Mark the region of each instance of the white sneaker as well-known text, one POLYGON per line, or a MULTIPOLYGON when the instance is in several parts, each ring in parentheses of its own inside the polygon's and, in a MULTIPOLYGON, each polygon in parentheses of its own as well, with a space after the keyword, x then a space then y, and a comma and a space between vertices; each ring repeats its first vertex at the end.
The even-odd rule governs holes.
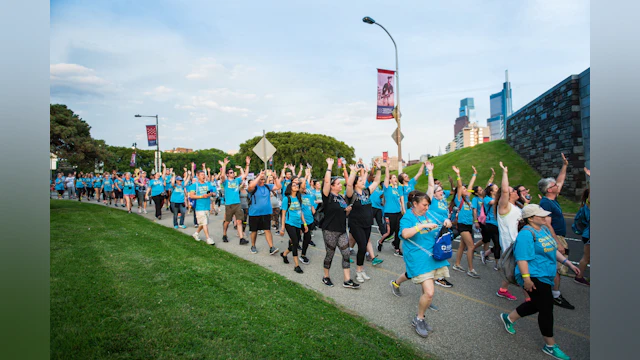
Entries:
POLYGON ((145 208, 143 211, 144 214, 147 214, 147 210, 145 208))
POLYGON ((196 241, 200 241, 199 235, 198 233, 194 233, 192 236, 196 241))
POLYGON ((215 242, 212 240, 214 239, 208 238, 207 237, 206 242, 209 245, 215 245, 215 242))
POLYGON ((367 273, 363 271, 363 272, 360 273, 365 280, 370 280, 371 278, 366 274, 367 273))
POLYGON ((363 277, 361 272, 356 272, 356 282, 360 283, 364 283, 365 281, 364 277, 363 277))
POLYGON ((141 214, 142 212, 141 208, 138 208, 138 213, 141 214))

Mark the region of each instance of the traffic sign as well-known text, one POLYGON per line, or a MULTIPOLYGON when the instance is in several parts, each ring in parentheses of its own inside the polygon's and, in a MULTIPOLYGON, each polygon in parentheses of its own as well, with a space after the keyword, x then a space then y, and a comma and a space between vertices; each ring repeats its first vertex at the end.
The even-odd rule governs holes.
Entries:
POLYGON ((254 153, 265 163, 270 159, 277 150, 266 138, 264 135, 263 137, 257 144, 253 149, 254 153))
MULTIPOLYGON (((392 137, 394 141, 397 145, 398 143, 398 128, 395 128, 397 129, 393 132, 392 137)), ((404 138, 404 136, 401 132, 400 134, 400 140, 401 142, 404 138)))

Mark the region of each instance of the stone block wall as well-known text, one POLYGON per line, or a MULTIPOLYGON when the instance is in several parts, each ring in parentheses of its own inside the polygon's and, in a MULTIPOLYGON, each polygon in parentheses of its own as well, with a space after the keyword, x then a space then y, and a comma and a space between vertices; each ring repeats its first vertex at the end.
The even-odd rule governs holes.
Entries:
POLYGON ((586 160, 585 146, 583 136, 583 128, 585 121, 583 114, 584 108, 581 103, 589 100, 588 96, 581 97, 581 90, 584 96, 584 84, 586 80, 584 76, 572 75, 555 86, 513 114, 507 119, 506 139, 508 144, 536 170, 544 177, 557 177, 562 165, 561 153, 565 154, 569 162, 566 179, 562 191, 562 195, 577 201, 586 187, 586 180, 583 170, 586 160))

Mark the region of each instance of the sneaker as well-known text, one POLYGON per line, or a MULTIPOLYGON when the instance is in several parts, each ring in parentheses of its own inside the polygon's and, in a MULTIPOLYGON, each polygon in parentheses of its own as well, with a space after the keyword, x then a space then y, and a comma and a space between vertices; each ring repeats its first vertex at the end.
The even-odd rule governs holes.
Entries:
POLYGON ((283 261, 285 264, 289 264, 289 263, 288 259, 286 255, 283 254, 285 253, 281 253, 280 256, 282 257, 283 261))
POLYGON ((173 227, 176 229, 180 228, 176 225, 173 227))
POLYGON ((516 333, 515 329, 513 327, 513 323, 509 320, 508 315, 507 313, 501 313, 500 316, 500 318, 504 325, 506 331, 510 334, 515 335, 516 333))
POLYGON ((397 249, 394 252, 394 256, 403 257, 403 254, 401 250, 397 249))
POLYGON ((356 256, 356 252, 352 247, 350 250, 350 256, 356 256))
POLYGON ((300 266, 296 266, 294 269, 295 272, 301 274, 303 273, 303 271, 300 266))
POLYGON ((270 255, 275 255, 279 250, 279 249, 274 247, 270 247, 270 255))
POLYGON ((210 245, 215 245, 215 243, 213 239, 209 238, 207 238, 206 241, 207 244, 210 245))
POLYGON ((364 280, 368 280, 372 279, 365 273, 367 272, 362 271, 361 274, 364 279, 364 280))
POLYGON ((480 278, 480 277, 475 270, 474 268, 473 270, 467 271, 466 274, 471 277, 476 279, 480 278))
POLYGON ((255 246, 251 246, 250 252, 254 254, 258 253, 257 252, 257 250, 255 246))
POLYGON ((372 260, 372 266, 376 266, 382 263, 385 260, 380 259, 377 257, 372 260))
POLYGON ((188 228, 184 225, 180 225, 179 227, 183 229, 184 229, 188 228))
POLYGON ((310 263, 309 259, 305 256, 300 256, 299 258, 302 263, 305 264, 305 265, 310 263))
POLYGON ((333 287, 334 285, 331 280, 331 279, 327 277, 323 277, 322 280, 323 284, 327 285, 325 286, 333 287))
POLYGON ((198 224, 194 224, 194 228, 198 228, 200 226, 198 224))
POLYGON ((145 208, 143 211, 144 214, 147 214, 147 210, 145 208))
POLYGON ((124 208, 126 206, 123 204, 120 206, 124 208))
POLYGON ((485 265, 486 265, 486 261, 487 257, 484 250, 481 250, 480 252, 481 262, 485 265))
POLYGON ((138 213, 141 214, 142 212, 140 208, 138 208, 138 213))
POLYGON ((241 238, 239 242, 240 245, 245 245, 249 244, 249 241, 243 238, 241 238))
POLYGON ((546 345, 542 348, 542 352, 553 357, 557 359, 564 360, 570 360, 570 357, 560 350, 561 349, 555 343, 554 345, 550 347, 546 345))
POLYGON ((390 283, 390 287, 391 285, 393 295, 394 295, 401 298, 402 294, 400 290, 400 286, 394 281, 396 280, 392 280, 390 283))
POLYGON ((412 321, 412 326, 414 326, 417 334, 422 337, 425 338, 427 337, 429 332, 427 328, 427 325, 425 319, 420 319, 416 316, 412 321))
POLYGON ((454 264, 452 267, 454 271, 455 270, 461 272, 466 272, 466 270, 460 266, 454 264))
POLYGON ((449 288, 453 286, 450 282, 443 278, 441 279, 439 279, 435 280, 435 284, 446 288, 449 288))
POLYGON ((258 230, 258 235, 264 235, 265 233, 265 231, 263 230, 258 230))
POLYGON ((352 282, 354 281, 350 279, 348 281, 343 283, 343 287, 348 288, 355 289, 359 289, 360 287, 360 285, 356 283, 352 282))
POLYGON ((511 294, 508 290, 502 291, 500 288, 499 291, 495 294, 499 297, 505 298, 511 301, 513 301, 517 300, 517 298, 511 294))
POLYGON ((365 282, 365 278, 363 277, 361 272, 356 272, 356 282, 360 283, 364 283, 365 282))
POLYGON ((494 271, 499 271, 498 263, 496 261, 496 263, 493 268, 494 271))
POLYGON ((196 241, 200 241, 199 235, 198 233, 194 233, 192 236, 196 241))
POLYGON ((223 235, 222 239, 224 243, 228 243, 229 242, 228 239, 227 235, 223 235))
POLYGON ((561 294, 558 298, 554 298, 554 304, 563 308, 564 308, 572 310, 576 308, 575 307, 569 303, 566 299, 565 300, 561 294))
POLYGON ((429 309, 433 311, 439 311, 439 308, 436 306, 432 304, 430 304, 429 309))
MULTIPOLYGON (((309 243, 310 246, 316 247, 316 244, 314 242, 310 240, 309 243)), ((313 234, 312 235, 313 237, 313 234)))
POLYGON ((353 259, 350 258, 349 261, 350 263, 354 263, 353 259))
POLYGON ((574 282, 575 282, 582 285, 586 286, 590 286, 590 282, 585 279, 584 277, 578 278, 579 277, 574 277, 574 282))
POLYGON ((382 249, 383 245, 383 243, 382 242, 378 242, 377 249, 379 253, 382 249))

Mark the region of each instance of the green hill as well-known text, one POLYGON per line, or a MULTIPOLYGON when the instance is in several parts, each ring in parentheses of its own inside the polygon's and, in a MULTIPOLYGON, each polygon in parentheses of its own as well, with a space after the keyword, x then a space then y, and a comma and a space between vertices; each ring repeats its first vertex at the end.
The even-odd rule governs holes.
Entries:
MULTIPOLYGON (((541 175, 531 168, 525 160, 521 157, 503 140, 498 140, 468 148, 464 148, 444 155, 429 159, 434 165, 434 175, 436 179, 440 179, 445 189, 449 189, 448 175, 455 179, 455 172, 451 169, 454 165, 459 168, 463 182, 468 183, 473 173, 472 165, 476 167, 478 173, 475 185, 486 186, 491 174, 491 167, 497 172, 493 182, 499 185, 503 174, 499 164, 500 160, 509 170, 509 181, 511 186, 522 185, 529 189, 534 203, 538 203, 540 193, 537 187, 537 182, 541 179, 541 175)), ((579 204, 561 195, 558 200, 565 213, 575 213, 579 209, 579 204)), ((416 164, 403 169, 411 178, 417 174, 420 164, 416 164)), ((421 176, 416 187, 419 190, 426 191, 428 183, 427 176, 421 176)))

